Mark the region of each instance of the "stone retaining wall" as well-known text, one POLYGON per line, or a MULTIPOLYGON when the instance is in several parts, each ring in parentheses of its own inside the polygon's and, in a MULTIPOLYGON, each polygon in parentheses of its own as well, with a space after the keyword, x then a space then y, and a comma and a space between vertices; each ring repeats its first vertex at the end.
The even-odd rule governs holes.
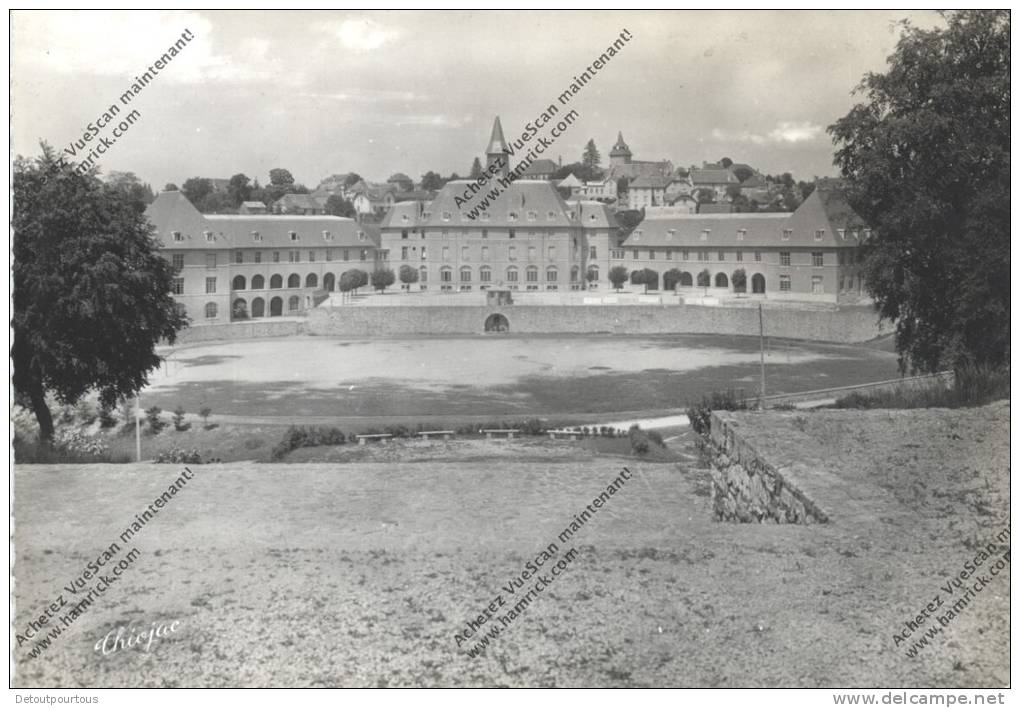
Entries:
POLYGON ((789 468, 777 468, 765 459, 756 449, 740 436, 732 420, 726 420, 724 412, 712 412, 708 445, 712 451, 712 500, 714 514, 717 520, 745 523, 796 523, 807 524, 828 522, 828 515, 816 506, 795 484, 789 468))
MULTIPOLYGON (((308 330, 310 334, 349 336, 485 333, 485 320, 492 314, 501 314, 508 320, 510 333, 716 334, 735 335, 757 335, 760 329, 757 309, 673 304, 661 306, 648 305, 616 306, 538 306, 516 305, 500 307, 461 305, 422 307, 380 306, 318 307, 308 313, 308 330)), ((827 311, 776 308, 765 312, 765 336, 842 343, 856 343, 870 340, 885 333, 871 307, 854 307, 827 311)))
POLYGON ((277 320, 259 320, 253 321, 193 326, 180 332, 177 339, 177 344, 188 344, 198 342, 266 338, 298 335, 306 332, 305 321, 295 319, 277 320))

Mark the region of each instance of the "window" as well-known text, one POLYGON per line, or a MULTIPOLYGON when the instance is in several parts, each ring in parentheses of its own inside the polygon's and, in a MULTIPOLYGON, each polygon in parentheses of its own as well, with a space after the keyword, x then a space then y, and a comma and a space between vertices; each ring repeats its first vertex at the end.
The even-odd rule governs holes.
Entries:
POLYGON ((672 260, 673 258, 673 250, 668 248, 665 250, 666 260, 672 260))
POLYGON ((595 246, 590 246, 589 251, 589 259, 593 259, 591 260, 597 259, 597 247, 595 246))
POLYGON ((824 252, 812 252, 812 263, 813 267, 820 267, 824 266, 824 252))
POLYGON ((823 277, 821 276, 812 276, 812 294, 823 294, 824 290, 823 277))
POLYGON ((846 230, 844 229, 838 229, 837 232, 840 239, 841 240, 845 240, 846 238, 846 230))
POLYGON ((357 237, 360 242, 364 242, 366 238, 365 232, 363 231, 358 231, 357 233, 357 237))
POLYGON ((216 277, 207 277, 205 280, 205 292, 208 294, 212 294, 216 293, 216 277))
POLYGON ((360 249, 360 260, 362 261, 366 261, 367 259, 368 253, 368 249, 360 249))
POLYGON ((243 264, 243 252, 241 251, 236 251, 235 254, 235 263, 238 264, 243 264))
POLYGON ((449 266, 445 266, 440 269, 440 278, 442 282, 447 283, 452 282, 452 270, 449 266))
POLYGON ((815 231, 814 238, 815 241, 821 241, 824 235, 825 231, 824 229, 820 229, 815 231))
POLYGON ((483 228, 481 231, 482 238, 488 238, 488 230, 483 228))
MULTIPOLYGON (((402 229, 401 232, 401 238, 404 239, 408 239, 408 235, 409 233, 407 229, 402 229)), ((405 221, 406 219, 406 214, 405 216, 405 221)))
POLYGON ((791 266, 791 256, 790 252, 780 252, 780 266, 791 266))
POLYGON ((252 231, 251 233, 253 241, 254 242, 260 242, 262 241, 262 237, 259 231, 252 231))
POLYGON ((536 246, 528 246, 528 260, 533 262, 536 258, 536 246))
POLYGON ((325 260, 328 262, 333 260, 333 249, 327 248, 325 254, 325 260))
POLYGON ((324 241, 329 242, 333 240, 333 236, 331 232, 329 231, 323 231, 323 233, 324 241))
POLYGON ((311 262, 315 262, 316 258, 315 251, 308 251, 308 261, 311 262))
POLYGON ((290 231, 289 234, 291 242, 295 242, 299 240, 299 239, 298 235, 296 231, 290 231))
POLYGON ((556 258, 556 248, 553 244, 548 247, 548 259, 553 260, 556 258))
POLYGON ((450 258, 450 250, 448 246, 442 246, 442 260, 447 262, 450 258))
POLYGON ((288 300, 288 311, 298 311, 300 304, 300 300, 299 296, 291 296, 288 300))
POLYGON ((265 285, 264 278, 262 275, 258 275, 253 276, 251 282, 251 289, 256 290, 264 289, 265 285))
POLYGON ((510 239, 514 239, 516 235, 515 231, 516 230, 512 228, 508 230, 508 236, 510 239))
POLYGON ((298 261, 298 251, 288 251, 288 262, 294 263, 298 261))
POLYGON ((461 246, 461 260, 466 261, 470 260, 469 251, 469 246, 461 246))
POLYGON ((173 231, 172 234, 174 242, 181 242, 184 240, 182 234, 178 231, 173 231))
POLYGON ((508 260, 516 260, 517 256, 516 255, 516 246, 508 246, 508 260))
POLYGON ((447 211, 443 211, 441 217, 444 222, 449 222, 452 218, 452 214, 447 211))
POLYGON ((551 266, 546 269, 546 282, 556 282, 558 277, 558 271, 556 267, 551 266))
POLYGON ((407 246, 403 246, 402 248, 401 246, 401 260, 406 260, 408 259, 409 251, 407 246))
POLYGON ((718 259, 720 262, 725 261, 725 254, 723 251, 719 251, 717 255, 718 255, 718 259))
POLYGON ((487 222, 491 220, 491 215, 486 211, 481 213, 481 220, 487 222))
POLYGON ((739 241, 743 241, 746 235, 747 231, 746 229, 738 229, 737 234, 737 240, 739 241))
POLYGON ((611 259, 625 259, 625 251, 620 249, 615 249, 610 251, 610 255, 611 259))
POLYGON ((527 282, 538 282, 538 268, 535 266, 529 266, 526 270, 526 278, 527 282))
POLYGON ((348 261, 350 260, 349 256, 350 254, 349 249, 343 249, 342 253, 343 259, 344 261, 348 261))
POLYGON ((762 252, 758 251, 754 251, 754 261, 757 262, 762 262, 762 252))
POLYGON ((864 239, 866 241, 870 239, 872 233, 871 229, 863 229, 863 241, 864 239))
POLYGON ((514 221, 518 220, 519 216, 517 212, 511 210, 508 214, 508 220, 510 221, 514 221))
POLYGON ((214 237, 213 232, 209 231, 205 231, 204 234, 207 242, 212 242, 214 241, 214 237))
POLYGON ((780 281, 780 292, 791 292, 791 281, 789 275, 780 275, 779 279, 780 281))
POLYGON ((178 272, 183 269, 184 265, 184 254, 173 254, 171 258, 172 262, 172 266, 174 270, 178 272))
POLYGON ((460 282, 470 282, 472 278, 472 272, 470 267, 465 266, 460 269, 460 282))
POLYGON ((516 267, 511 266, 507 269, 506 274, 506 280, 509 282, 514 283, 518 282, 518 271, 516 267))
POLYGON ((486 265, 487 266, 482 266, 479 273, 480 277, 480 281, 484 283, 489 283, 492 279, 492 272, 490 267, 486 265))
POLYGON ((262 253, 260 252, 255 252, 254 255, 254 263, 258 263, 257 264, 262 262, 262 253))
POLYGON ((557 213, 554 211, 549 211, 547 214, 547 219, 551 221, 556 219, 557 213))
POLYGON ((422 246, 421 251, 421 260, 425 260, 427 259, 426 252, 426 246, 422 246))
POLYGON ((700 234, 700 240, 703 241, 707 241, 710 231, 709 229, 703 229, 700 234))
POLYGON ((273 254, 273 262, 275 263, 279 263, 280 261, 280 252, 278 251, 274 251, 273 254))
POLYGON ((287 285, 288 288, 299 288, 301 283, 299 275, 295 274, 291 274, 288 278, 287 285))
POLYGON ((181 295, 184 291, 184 278, 174 278, 172 282, 172 293, 176 295, 181 295))
POLYGON ((787 242, 790 238, 792 234, 792 229, 783 229, 782 232, 782 240, 787 242))
POLYGON ((428 279, 428 272, 427 267, 421 266, 419 269, 419 281, 422 283, 426 283, 428 279))
POLYGON ((486 262, 489 258, 489 249, 486 245, 481 248, 481 259, 486 262))
POLYGON ((648 251, 648 259, 651 260, 655 260, 656 258, 656 253, 654 250, 650 249, 648 251))
POLYGON ((708 253, 705 251, 699 251, 698 254, 698 261, 706 261, 708 260, 707 255, 708 257, 708 253))
POLYGON ((638 249, 633 249, 632 252, 632 258, 636 260, 639 259, 639 253, 638 249))
POLYGON ((736 261, 738 262, 742 262, 743 260, 743 252, 741 251, 737 251, 736 254, 736 261))
POLYGON ((217 266, 217 254, 213 253, 211 254, 206 254, 206 265, 207 269, 215 269, 217 266))
POLYGON ((689 260, 689 250, 685 249, 684 248, 681 252, 681 256, 682 260, 687 261, 689 260))
POLYGON ((217 304, 214 302, 210 302, 205 305, 205 317, 209 319, 215 318, 217 315, 217 304))

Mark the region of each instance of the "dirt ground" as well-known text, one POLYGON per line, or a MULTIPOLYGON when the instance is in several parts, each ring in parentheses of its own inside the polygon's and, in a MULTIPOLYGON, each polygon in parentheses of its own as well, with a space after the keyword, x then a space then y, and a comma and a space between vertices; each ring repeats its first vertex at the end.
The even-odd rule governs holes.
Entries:
MULTIPOLYGON (((196 478, 131 541, 142 554, 117 583, 40 657, 27 660, 27 645, 16 652, 18 687, 93 686, 1008 686, 1009 577, 1000 575, 914 660, 893 644, 892 632, 918 611, 1008 519, 1009 406, 1001 403, 972 410, 790 413, 744 423, 809 463, 804 486, 828 498, 842 487, 854 490, 825 525, 730 525, 712 521, 704 474, 693 461, 655 464, 599 457, 569 461, 532 461, 481 446, 473 460, 210 465, 195 468, 196 478), (454 636, 618 474, 624 463, 635 475, 569 542, 579 556, 479 658, 470 658, 454 636), (146 651, 131 647, 103 657, 93 646, 113 629, 178 620, 178 630, 146 651)), ((15 470, 16 626, 20 631, 181 472, 173 465, 23 466, 15 470)))

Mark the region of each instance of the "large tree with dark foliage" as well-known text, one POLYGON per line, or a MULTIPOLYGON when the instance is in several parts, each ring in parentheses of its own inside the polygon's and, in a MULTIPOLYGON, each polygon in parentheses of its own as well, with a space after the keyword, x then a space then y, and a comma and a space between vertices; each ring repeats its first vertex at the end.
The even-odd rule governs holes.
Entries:
POLYGON ((50 391, 62 404, 72 404, 94 389, 104 406, 113 406, 118 399, 133 395, 147 383, 147 375, 163 361, 154 348, 161 338, 173 343, 177 332, 187 324, 171 297, 172 265, 159 254, 151 228, 129 194, 101 182, 94 173, 83 174, 57 163, 55 153, 44 143, 42 156, 34 160, 16 159, 13 170, 13 319, 13 387, 19 400, 32 408, 38 421, 41 441, 51 440, 54 425, 44 396, 50 391))
POLYGON ((882 319, 894 321, 901 368, 931 372, 947 366, 1006 365, 1009 359, 1010 163, 1010 15, 1008 10, 945 12, 945 26, 925 31, 904 22, 901 37, 884 74, 867 73, 857 91, 866 99, 829 128, 837 148, 834 161, 848 181, 851 203, 876 233, 865 249, 864 278, 882 319))

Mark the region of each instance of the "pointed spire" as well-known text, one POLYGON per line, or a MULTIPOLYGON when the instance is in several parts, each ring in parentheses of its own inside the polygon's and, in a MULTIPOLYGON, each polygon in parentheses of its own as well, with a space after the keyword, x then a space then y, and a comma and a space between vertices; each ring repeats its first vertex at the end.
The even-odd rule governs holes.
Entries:
POLYGON ((502 154, 507 146, 501 125, 500 119, 497 115, 494 122, 490 139, 486 151, 486 155, 502 154))

